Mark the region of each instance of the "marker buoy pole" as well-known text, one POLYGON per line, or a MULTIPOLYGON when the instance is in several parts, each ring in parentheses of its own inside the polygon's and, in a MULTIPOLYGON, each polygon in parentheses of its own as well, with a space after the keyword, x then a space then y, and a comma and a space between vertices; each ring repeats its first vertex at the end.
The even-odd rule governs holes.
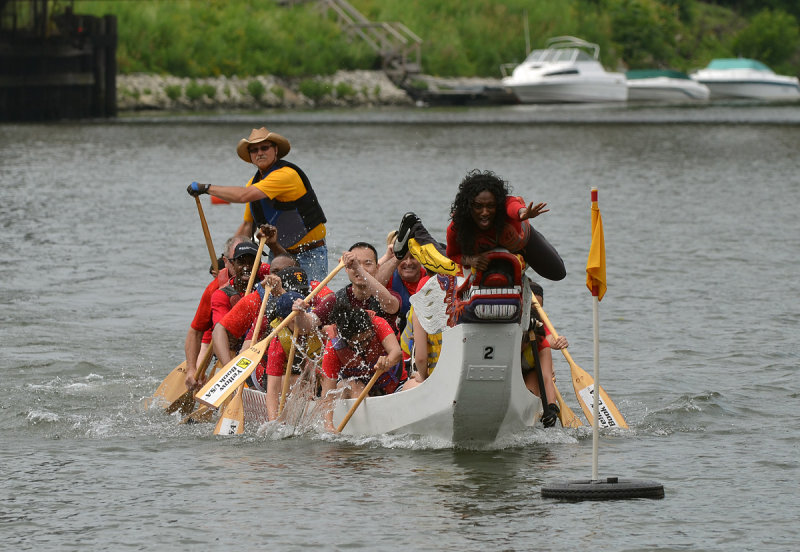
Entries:
POLYGON ((592 480, 578 480, 556 483, 543 487, 541 492, 543 497, 576 501, 587 500, 608 500, 642 498, 660 499, 664 497, 664 490, 661 484, 654 481, 632 480, 622 480, 617 477, 609 477, 604 481, 598 477, 599 424, 599 303, 605 292, 606 285, 604 240, 601 219, 598 206, 598 195, 597 188, 593 187, 591 192, 592 210, 592 241, 587 269, 587 286, 592 291, 593 313, 594 362, 593 430, 592 480))

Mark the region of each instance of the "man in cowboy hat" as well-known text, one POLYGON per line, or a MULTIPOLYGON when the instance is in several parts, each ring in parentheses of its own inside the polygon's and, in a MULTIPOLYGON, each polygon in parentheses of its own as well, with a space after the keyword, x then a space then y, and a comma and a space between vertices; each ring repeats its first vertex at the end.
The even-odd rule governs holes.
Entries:
POLYGON ((272 224, 278 228, 278 241, 288 252, 294 256, 312 280, 323 280, 328 271, 327 250, 325 242, 327 220, 308 178, 298 166, 282 159, 289 153, 291 146, 285 137, 261 127, 253 130, 248 138, 239 141, 236 151, 241 159, 256 166, 258 170, 245 187, 212 185, 193 182, 186 190, 194 197, 206 193, 232 203, 246 203, 244 220, 237 233, 252 235, 256 227, 263 224, 272 224))

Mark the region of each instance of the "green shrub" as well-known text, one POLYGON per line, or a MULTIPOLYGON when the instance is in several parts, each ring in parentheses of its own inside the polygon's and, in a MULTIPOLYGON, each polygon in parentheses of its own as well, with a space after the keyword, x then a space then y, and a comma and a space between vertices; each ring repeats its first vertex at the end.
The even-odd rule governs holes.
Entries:
POLYGON ((332 92, 332 85, 316 79, 307 79, 300 82, 299 87, 299 91, 305 96, 315 101, 319 100, 332 92))
POLYGON ((200 87, 202 88, 201 89, 202 93, 210 99, 213 99, 216 95, 216 87, 210 84, 205 84, 200 87))
POLYGON ((275 96, 281 100, 283 100, 285 96, 285 91, 283 87, 276 85, 275 85, 271 87, 270 92, 275 96))
POLYGON ((183 92, 181 85, 169 85, 165 87, 165 92, 168 97, 173 101, 178 100, 181 96, 183 92))
POLYGON ((204 92, 203 86, 194 81, 190 81, 187 85, 185 91, 186 96, 192 101, 195 101, 202 97, 204 92))
POLYGON ((349 83, 345 82, 341 82, 336 85, 335 90, 335 94, 337 98, 346 98, 355 96, 356 91, 349 83))
POLYGON ((796 73, 791 61, 792 56, 800 46, 800 31, 798 31, 798 23, 794 16, 780 10, 772 11, 768 9, 764 9, 755 16, 750 25, 739 33, 734 41, 735 54, 759 60, 768 65, 777 72, 792 75, 796 73))
POLYGON ((248 82, 247 87, 248 92, 256 101, 260 101, 266 91, 265 85, 259 81, 254 79, 248 82))

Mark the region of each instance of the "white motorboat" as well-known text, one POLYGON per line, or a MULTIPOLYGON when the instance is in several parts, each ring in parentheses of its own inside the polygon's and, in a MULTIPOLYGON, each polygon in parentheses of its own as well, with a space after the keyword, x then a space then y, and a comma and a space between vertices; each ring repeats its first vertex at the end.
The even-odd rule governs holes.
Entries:
MULTIPOLYGON (((518 260, 507 252, 495 251, 493 263, 482 275, 479 285, 472 279, 458 288, 455 311, 460 313, 461 322, 444 329, 441 354, 435 369, 425 382, 414 388, 383 396, 367 397, 356 410, 342 431, 344 435, 371 436, 387 434, 405 434, 425 436, 445 441, 455 446, 469 448, 484 446, 534 425, 541 410, 541 401, 526 388, 521 371, 521 343, 523 326, 527 327, 531 303, 530 290, 521 274, 518 260), (501 270, 492 272, 499 265, 501 270)), ((245 397, 245 420, 264 421, 263 399, 258 392, 249 391, 245 397)), ((334 426, 338 427, 356 400, 348 399, 335 401, 333 413, 334 426)))
POLYGON ((690 101, 701 101, 708 100, 711 92, 707 86, 692 79, 685 73, 672 70, 646 69, 644 70, 631 70, 626 72, 629 101, 685 102, 690 101))
POLYGON ((504 77, 502 81, 504 87, 514 93, 521 103, 622 102, 626 101, 628 93, 625 76, 621 73, 607 72, 599 61, 599 46, 574 37, 564 36, 549 39, 545 49, 533 50, 520 65, 504 64, 501 68, 504 77))
POLYGON ((776 74, 764 64, 758 61, 745 58, 721 58, 712 60, 706 68, 695 71, 691 74, 691 78, 707 86, 711 92, 711 99, 720 99, 741 98, 763 100, 800 100, 800 84, 797 77, 776 74))

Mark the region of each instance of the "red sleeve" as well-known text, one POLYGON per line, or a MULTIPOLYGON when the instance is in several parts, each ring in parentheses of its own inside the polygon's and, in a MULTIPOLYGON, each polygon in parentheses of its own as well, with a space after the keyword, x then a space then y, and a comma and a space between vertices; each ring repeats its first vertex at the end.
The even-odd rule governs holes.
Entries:
MULTIPOLYGON (((312 308, 320 304, 323 298, 334 293, 332 290, 325 285, 315 296, 312 300, 311 304, 312 308)), ((315 290, 319 285, 320 281, 310 280, 311 290, 315 290)))
POLYGON ((271 341, 267 354, 267 375, 280 376, 284 375, 287 361, 287 357, 283 347, 279 339, 277 337, 271 341))
POLYGON ((218 287, 218 283, 216 279, 208 284, 202 295, 194 318, 191 324, 191 328, 197 331, 206 331, 212 327, 211 306, 211 297, 213 293, 218 287))
POLYGON ((550 343, 546 337, 539 339, 537 346, 538 351, 540 351, 546 348, 550 348, 550 343))
MULTIPOLYGON (((257 316, 260 306, 261 298, 258 292, 254 291, 249 294, 238 301, 236 305, 231 309, 228 302, 228 310, 218 322, 234 337, 241 338, 250 328, 257 316)), ((229 298, 225 295, 226 300, 229 298)), ((220 293, 225 294, 221 290, 220 293)))
POLYGON ((378 340, 382 342, 384 338, 391 334, 395 333, 392 329, 388 322, 382 318, 378 316, 374 316, 372 320, 378 340))
POLYGON ((229 296, 223 290, 216 290, 211 297, 211 304, 212 322, 215 326, 231 309, 229 296))
POLYGON ((417 285, 416 289, 414 293, 416 293, 420 291, 425 284, 431 277, 432 276, 427 275, 423 275, 417 284, 417 285))
POLYGON ((513 221, 515 220, 519 222, 519 210, 527 207, 527 206, 522 198, 518 196, 508 196, 506 202, 506 213, 509 219, 513 221))
POLYGON ((455 262, 461 265, 462 252, 458 243, 456 230, 453 221, 447 226, 446 237, 446 256, 455 262))
POLYGON ((341 368, 341 364, 338 356, 333 348, 332 340, 329 339, 326 344, 321 369, 323 375, 330 379, 337 379, 341 368))

